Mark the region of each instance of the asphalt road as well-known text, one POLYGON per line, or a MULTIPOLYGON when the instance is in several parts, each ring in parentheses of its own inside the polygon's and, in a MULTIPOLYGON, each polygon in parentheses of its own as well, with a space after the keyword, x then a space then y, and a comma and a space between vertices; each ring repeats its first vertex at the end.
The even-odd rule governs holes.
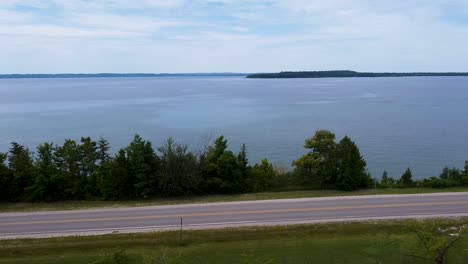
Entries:
POLYGON ((251 225, 268 225, 359 220, 458 216, 468 216, 468 193, 446 193, 442 194, 406 195, 387 195, 296 199, 222 203, 181 205, 123 208, 46 212, 22 213, 0 213, 0 239, 100 234, 113 233, 142 232, 158 230, 171 230, 180 229, 182 220, 182 229, 199 229, 225 227, 233 227, 251 225))

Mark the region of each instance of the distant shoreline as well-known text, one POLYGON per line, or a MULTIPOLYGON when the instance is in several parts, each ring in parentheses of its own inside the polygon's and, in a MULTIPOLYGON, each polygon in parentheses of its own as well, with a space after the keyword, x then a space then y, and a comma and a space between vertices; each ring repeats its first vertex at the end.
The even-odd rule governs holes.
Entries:
POLYGON ((260 73, 248 75, 247 74, 246 78, 258 78, 269 79, 292 78, 344 78, 367 77, 419 77, 442 76, 468 76, 468 72, 400 72, 402 73, 390 72, 377 73, 371 72, 360 72, 345 70, 340 70, 338 71, 304 71, 296 72, 288 71, 276 73, 260 73))
POLYGON ((84 78, 153 78, 176 77, 242 77, 256 79, 277 79, 300 78, 336 78, 385 77, 429 77, 434 76, 445 77, 464 76, 468 77, 468 72, 384 72, 380 73, 376 72, 360 72, 345 70, 340 70, 336 71, 297 71, 299 72, 286 71, 275 73, 254 73, 256 74, 228 72, 222 73, 94 73, 71 73, 49 74, 0 74, 0 79, 50 79, 55 78, 59 79, 84 78))
POLYGON ((167 77, 244 77, 249 74, 243 73, 178 73, 137 73, 107 73, 85 74, 80 73, 76 74, 70 73, 66 73, 64 74, 0 74, 0 79, 12 79, 45 78, 130 78, 137 77, 144 78, 167 77))

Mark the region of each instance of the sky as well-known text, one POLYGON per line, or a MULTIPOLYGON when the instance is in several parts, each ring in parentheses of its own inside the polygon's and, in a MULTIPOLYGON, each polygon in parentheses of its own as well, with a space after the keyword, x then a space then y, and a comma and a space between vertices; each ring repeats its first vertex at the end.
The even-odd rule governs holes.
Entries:
POLYGON ((405 71, 468 71, 468 0, 222 0, 0 0, 0 73, 94 73, 105 72, 128 73, 145 72, 150 73, 217 72, 266 72, 310 70, 405 71))

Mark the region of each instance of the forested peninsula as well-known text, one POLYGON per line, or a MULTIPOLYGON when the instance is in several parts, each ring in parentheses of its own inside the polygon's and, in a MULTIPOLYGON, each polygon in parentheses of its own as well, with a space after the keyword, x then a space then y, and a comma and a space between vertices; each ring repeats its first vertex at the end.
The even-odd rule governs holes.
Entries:
POLYGON ((285 71, 277 73, 258 73, 245 76, 248 78, 340 78, 363 77, 418 77, 441 76, 468 76, 468 72, 403 72, 399 73, 395 72, 385 72, 381 73, 367 72, 360 72, 345 70, 338 70, 334 71, 299 71, 295 72, 291 71, 285 71))

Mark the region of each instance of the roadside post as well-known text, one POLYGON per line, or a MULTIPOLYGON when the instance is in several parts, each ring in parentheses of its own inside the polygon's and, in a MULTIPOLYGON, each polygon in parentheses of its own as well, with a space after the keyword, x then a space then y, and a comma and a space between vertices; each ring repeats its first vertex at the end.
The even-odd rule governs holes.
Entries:
POLYGON ((179 240, 179 247, 181 244, 182 239, 183 225, 183 219, 181 216, 180 221, 180 225, 179 240))

